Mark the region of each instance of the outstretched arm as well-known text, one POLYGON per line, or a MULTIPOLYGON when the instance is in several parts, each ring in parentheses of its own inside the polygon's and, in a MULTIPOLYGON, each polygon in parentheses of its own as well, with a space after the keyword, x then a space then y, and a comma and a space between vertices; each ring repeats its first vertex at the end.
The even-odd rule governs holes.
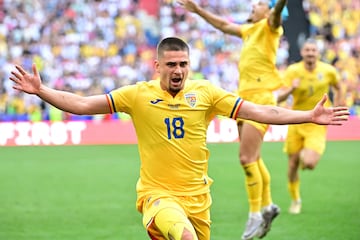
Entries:
POLYGON ((178 3, 185 9, 198 15, 214 27, 223 32, 227 34, 229 34, 241 37, 240 32, 240 25, 233 23, 222 18, 208 11, 201 7, 192 0, 177 0, 178 3))
POLYGON ((245 101, 242 105, 237 115, 239 118, 251 120, 262 123, 272 124, 279 125, 290 124, 309 123, 313 123, 321 125, 342 125, 343 122, 348 120, 349 112, 348 107, 341 107, 325 108, 324 105, 327 99, 327 95, 325 95, 312 110, 306 111, 292 110, 276 106, 260 105, 245 101))
POLYGON ((15 65, 16 71, 15 70, 11 72, 10 80, 14 82, 13 88, 17 90, 36 95, 46 102, 64 111, 80 115, 84 115, 103 114, 110 113, 110 109, 105 95, 100 95, 85 97, 68 92, 52 89, 42 84, 40 76, 34 63, 32 67, 33 75, 25 71, 21 66, 15 65))
POLYGON ((282 24, 281 14, 287 3, 287 0, 277 0, 276 4, 275 5, 271 11, 272 11, 269 17, 269 22, 271 29, 275 30, 276 29, 282 24))

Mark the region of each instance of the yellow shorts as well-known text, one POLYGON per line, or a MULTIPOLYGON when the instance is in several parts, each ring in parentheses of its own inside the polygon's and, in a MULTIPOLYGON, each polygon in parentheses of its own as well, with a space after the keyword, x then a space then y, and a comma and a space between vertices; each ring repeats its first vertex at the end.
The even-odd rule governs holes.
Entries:
POLYGON ((210 217, 210 208, 212 201, 210 193, 207 193, 195 196, 181 196, 159 195, 153 195, 144 197, 141 201, 143 217, 143 224, 147 231, 151 239, 161 240, 165 240, 168 238, 165 238, 158 228, 169 229, 169 227, 174 225, 174 223, 178 223, 184 226, 187 226, 187 229, 194 229, 199 240, 210 240, 210 226, 211 222, 210 217), (167 216, 161 220, 162 227, 155 225, 155 218, 160 211, 162 212, 161 216, 167 216))
POLYGON ((288 131, 284 146, 284 153, 291 154, 298 153, 301 149, 306 148, 311 149, 320 154, 320 155, 324 153, 326 144, 327 126, 318 125, 310 123, 305 123, 307 124, 291 125, 288 126, 288 131))
MULTIPOLYGON (((270 91, 261 91, 263 92, 259 92, 250 94, 244 94, 240 95, 241 98, 247 101, 263 105, 276 105, 276 99, 274 94, 270 91)), ((259 130, 260 130, 264 135, 268 128, 268 124, 264 124, 248 120, 237 119, 237 123, 242 122, 250 124, 259 130)))

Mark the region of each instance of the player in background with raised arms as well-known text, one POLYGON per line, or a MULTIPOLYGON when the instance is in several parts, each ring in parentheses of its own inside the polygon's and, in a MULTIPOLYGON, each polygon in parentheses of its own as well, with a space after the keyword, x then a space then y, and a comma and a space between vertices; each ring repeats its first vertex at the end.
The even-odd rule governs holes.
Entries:
MULTIPOLYGON (((292 95, 292 109, 297 110, 307 110, 312 109, 323 95, 331 90, 334 92, 333 104, 337 106, 346 104, 342 93, 340 76, 335 67, 319 60, 319 52, 316 39, 307 39, 304 43, 301 49, 301 54, 302 60, 289 66, 284 73, 284 78, 286 86, 280 93, 278 97, 278 102, 286 100, 289 95, 292 95)), ((309 123, 288 127, 288 133, 285 141, 284 150, 288 155, 288 188, 292 201, 288 212, 298 215, 301 211, 300 182, 298 168, 307 169, 314 169, 325 151, 327 130, 326 126, 321 126, 309 123)), ((331 106, 330 101, 326 101, 326 106, 331 106)))
MULTIPOLYGON (((248 20, 248 23, 242 24, 233 23, 202 8, 192 0, 176 0, 179 4, 189 11, 197 14, 213 26, 224 33, 236 36, 243 39, 243 44, 238 65, 239 69, 239 79, 238 94, 244 99, 258 104, 277 105, 273 92, 282 86, 282 81, 280 76, 276 67, 276 56, 283 30, 282 25, 282 15, 287 18, 286 0, 278 0, 275 4, 275 0, 259 0, 253 4, 253 8, 248 20)), ((264 237, 270 229, 272 221, 280 212, 280 208, 273 202, 271 194, 271 179, 270 174, 261 156, 261 149, 264 135, 268 129, 268 125, 246 120, 238 120, 238 127, 240 143, 239 148, 239 158, 245 172, 245 184, 248 196, 249 208, 249 217, 242 238, 244 240, 251 239, 255 236, 264 237)))
POLYGON ((349 112, 347 107, 324 108, 323 104, 327 98, 326 94, 313 110, 305 111, 295 111, 281 107, 260 105, 243 100, 238 96, 213 85, 207 80, 191 80, 187 79, 190 68, 189 45, 182 40, 174 37, 162 39, 157 48, 157 58, 154 65, 159 79, 141 82, 116 89, 107 94, 88 96, 81 96, 68 92, 52 89, 42 84, 40 76, 34 64, 32 68, 33 74, 29 73, 20 66, 11 72, 10 80, 14 82, 14 89, 36 95, 46 102, 64 111, 80 115, 107 114, 115 112, 125 112, 131 116, 136 132, 138 140, 138 148, 141 162, 140 173, 136 188, 137 192, 137 209, 143 216, 143 224, 151 239, 164 240, 210 240, 210 207, 212 202, 210 192, 210 187, 213 181, 208 175, 208 164, 209 152, 206 145, 206 135, 208 125, 214 115, 222 115, 233 119, 242 118, 269 124, 295 124, 309 122, 324 124, 340 125, 348 119, 349 112))

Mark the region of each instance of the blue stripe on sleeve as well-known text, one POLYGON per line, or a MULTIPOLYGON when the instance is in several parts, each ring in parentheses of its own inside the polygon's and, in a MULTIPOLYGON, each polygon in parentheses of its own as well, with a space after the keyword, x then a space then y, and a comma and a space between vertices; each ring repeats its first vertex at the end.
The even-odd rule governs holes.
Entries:
POLYGON ((239 104, 241 100, 241 98, 238 98, 233 108, 231 113, 230 118, 234 118, 234 114, 236 110, 237 109, 239 104))
POLYGON ((114 112, 117 112, 114 101, 113 97, 110 92, 109 94, 111 102, 114 112))

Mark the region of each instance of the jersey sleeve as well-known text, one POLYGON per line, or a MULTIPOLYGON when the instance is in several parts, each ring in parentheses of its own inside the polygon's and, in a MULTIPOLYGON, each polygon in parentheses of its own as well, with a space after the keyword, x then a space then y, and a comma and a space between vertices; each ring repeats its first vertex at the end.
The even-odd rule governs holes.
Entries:
POLYGON ((138 85, 128 85, 130 86, 125 86, 114 90, 107 94, 107 99, 112 113, 117 112, 124 112, 130 114, 131 114, 131 110, 133 105, 135 101, 134 100, 137 94, 138 89, 138 85))
POLYGON ((209 85, 209 90, 211 94, 213 102, 213 106, 212 113, 214 115, 220 115, 228 117, 236 120, 238 112, 243 102, 243 99, 242 99, 237 95, 233 93, 226 91, 223 89, 210 84, 209 85))
POLYGON ((239 29, 239 31, 241 38, 244 38, 249 30, 251 26, 250 24, 246 23, 244 23, 244 25, 243 23, 239 29))

